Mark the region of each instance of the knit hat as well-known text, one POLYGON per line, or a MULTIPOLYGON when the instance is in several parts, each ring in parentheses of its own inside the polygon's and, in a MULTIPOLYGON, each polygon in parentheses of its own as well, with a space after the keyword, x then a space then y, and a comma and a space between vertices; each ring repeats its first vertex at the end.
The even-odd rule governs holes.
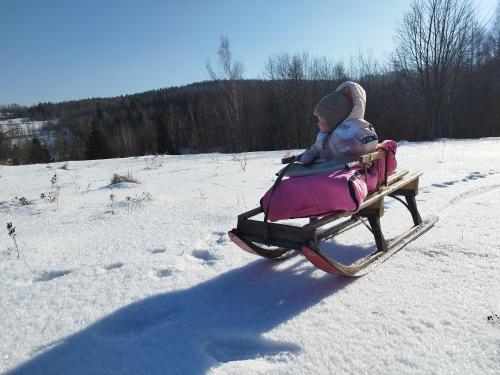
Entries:
POLYGON ((353 107, 351 100, 342 91, 344 90, 340 90, 329 94, 322 98, 318 104, 316 105, 314 113, 319 116, 323 118, 327 121, 330 130, 335 128, 339 124, 346 119, 351 112, 353 107))

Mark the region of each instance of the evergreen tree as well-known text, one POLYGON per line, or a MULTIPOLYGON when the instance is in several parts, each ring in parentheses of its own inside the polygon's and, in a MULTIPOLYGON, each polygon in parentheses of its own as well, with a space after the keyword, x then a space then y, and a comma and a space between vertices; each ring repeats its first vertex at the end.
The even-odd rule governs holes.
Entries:
POLYGON ((102 122, 102 121, 104 117, 103 112, 102 110, 99 102, 97 102, 96 105, 96 113, 97 121, 102 122))
POLYGON ((29 146, 29 162, 32 163, 45 163, 50 161, 50 155, 48 150, 46 146, 40 143, 39 138, 36 137, 32 138, 31 143, 29 146))
POLYGON ((91 123, 89 136, 87 140, 86 147, 86 158, 89 160, 99 159, 103 159, 111 157, 111 154, 109 145, 103 130, 99 122, 94 118, 91 123))
POLYGON ((9 144, 7 138, 1 130, 0 128, 0 161, 4 161, 8 159, 9 144))
POLYGON ((157 152, 160 154, 173 153, 172 143, 169 136, 167 127, 168 125, 167 116, 164 110, 158 118, 156 124, 157 146, 157 152))

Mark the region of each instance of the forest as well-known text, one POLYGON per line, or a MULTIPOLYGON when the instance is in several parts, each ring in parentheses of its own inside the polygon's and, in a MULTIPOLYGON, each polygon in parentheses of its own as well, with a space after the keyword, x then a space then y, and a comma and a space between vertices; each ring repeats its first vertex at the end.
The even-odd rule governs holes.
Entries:
POLYGON ((242 63, 232 56, 228 37, 221 37, 216 67, 207 66, 211 80, 180 87, 173 87, 111 98, 94 98, 56 103, 43 103, 30 107, 8 105, 0 107, 3 118, 27 118, 46 122, 43 129, 47 136, 14 141, 7 132, 0 132, 0 162, 13 165, 54 161, 96 159, 155 154, 170 154, 212 152, 236 153, 263 150, 298 149, 307 147, 313 142, 317 129, 313 111, 315 104, 344 81, 353 80, 361 84, 367 92, 367 105, 365 117, 376 129, 380 139, 416 141, 440 138, 471 138, 500 136, 500 1, 490 22, 481 23, 470 0, 418 0, 413 2, 395 31, 395 46, 387 63, 381 64, 368 52, 361 51, 347 63, 342 60, 312 56, 306 52, 298 53, 284 52, 268 57, 261 79, 244 79, 242 63))

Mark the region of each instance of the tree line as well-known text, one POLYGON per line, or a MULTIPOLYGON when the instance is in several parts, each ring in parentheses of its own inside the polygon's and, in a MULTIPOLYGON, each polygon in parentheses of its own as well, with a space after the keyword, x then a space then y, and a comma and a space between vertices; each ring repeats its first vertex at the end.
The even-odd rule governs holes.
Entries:
POLYGON ((433 139, 437 137, 468 138, 500 136, 500 1, 493 21, 488 27, 480 23, 469 0, 415 0, 396 30, 396 46, 389 62, 383 67, 369 54, 360 53, 347 64, 324 57, 312 57, 307 53, 296 54, 284 53, 268 58, 262 80, 243 79, 242 64, 231 56, 229 39, 222 37, 218 52, 218 73, 208 64, 211 80, 182 87, 168 88, 113 98, 97 98, 59 103, 42 103, 31 107, 9 106, 1 109, 10 116, 53 121, 45 127, 51 145, 33 139, 14 144, 0 132, 0 159, 16 164, 48 161, 48 148, 54 160, 74 160, 132 156, 159 153, 177 154, 191 152, 238 152, 305 148, 313 141, 317 128, 313 113, 314 107, 321 97, 332 91, 344 80, 356 80, 367 91, 367 107, 365 118, 374 125, 380 138, 412 141, 433 139))

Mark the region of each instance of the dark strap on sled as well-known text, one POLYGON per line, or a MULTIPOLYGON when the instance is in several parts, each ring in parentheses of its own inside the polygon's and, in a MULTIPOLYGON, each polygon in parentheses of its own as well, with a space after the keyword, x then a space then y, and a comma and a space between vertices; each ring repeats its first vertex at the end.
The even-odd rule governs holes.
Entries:
POLYGON ((357 211, 359 208, 359 203, 358 201, 355 193, 354 182, 359 175, 360 174, 356 171, 349 179, 347 182, 348 184, 348 188, 350 196, 353 201, 355 205, 355 210, 353 211, 357 211))
POLYGON ((394 155, 395 155, 394 151, 390 148, 384 149, 385 151, 385 160, 384 177, 384 185, 387 186, 388 176, 388 153, 390 152, 394 155))
POLYGON ((264 222, 266 225, 266 232, 264 237, 266 241, 266 243, 269 239, 269 231, 270 233, 269 226, 268 217, 273 195, 286 173, 289 168, 294 162, 295 161, 292 161, 286 165, 279 173, 278 176, 271 189, 271 195, 270 195, 267 207, 264 213, 264 222))

